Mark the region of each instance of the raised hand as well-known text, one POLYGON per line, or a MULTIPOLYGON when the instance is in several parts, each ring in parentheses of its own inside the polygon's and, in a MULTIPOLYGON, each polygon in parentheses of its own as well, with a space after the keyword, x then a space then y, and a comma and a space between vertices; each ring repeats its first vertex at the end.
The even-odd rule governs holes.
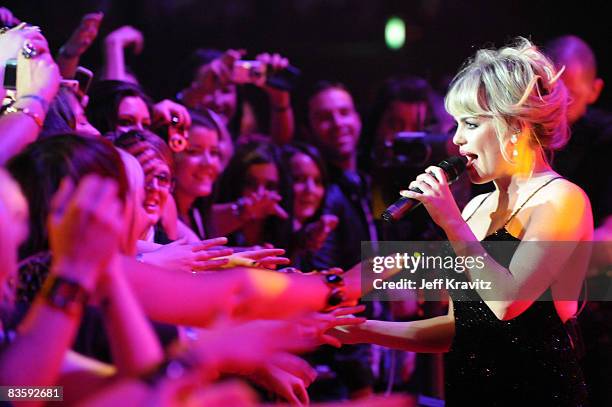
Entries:
POLYGON ((220 57, 212 61, 203 68, 198 70, 196 77, 192 83, 191 88, 200 92, 206 93, 210 93, 219 87, 228 84, 232 82, 232 75, 234 63, 242 58, 246 53, 246 51, 242 49, 239 50, 229 49, 220 57))
POLYGON ((4 26, 13 26, 18 24, 22 22, 16 17, 13 14, 8 8, 4 7, 0 7, 0 24, 4 26))
POLYGON ((61 79, 58 66, 51 57, 48 51, 48 46, 44 37, 40 38, 37 36, 31 40, 27 40, 36 48, 38 55, 32 58, 26 58, 19 52, 17 67, 17 99, 26 95, 36 95, 42 98, 49 104, 55 96, 59 88, 59 84, 61 79))
POLYGON ((259 220, 267 218, 269 216, 276 216, 282 219, 288 219, 289 216, 285 210, 279 204, 282 198, 277 192, 267 190, 262 192, 254 192, 245 197, 242 198, 243 210, 246 218, 250 220, 259 220))
POLYGON ((307 250, 314 251, 318 250, 322 247, 330 233, 337 227, 339 221, 337 216, 330 214, 323 214, 320 219, 305 226, 304 235, 305 233, 305 246, 307 250))
MULTIPOLYGON (((272 75, 274 72, 282 70, 289 66, 289 60, 286 58, 276 53, 271 54, 269 53, 261 53, 255 59, 265 64, 267 73, 267 75, 272 75)), ((286 107, 291 107, 290 100, 290 95, 288 91, 283 90, 264 84, 262 87, 269 97, 273 109, 280 109, 282 110, 286 107)))
POLYGON ((51 212, 49 218, 49 239, 54 258, 55 270, 66 276, 78 282, 86 288, 91 290, 94 286, 101 270, 105 269, 118 250, 120 238, 123 231, 123 223, 122 206, 117 195, 118 187, 115 181, 101 178, 96 175, 86 175, 75 189, 71 181, 65 178, 51 203, 51 212))
POLYGON ((159 126, 170 125, 175 126, 183 130, 188 130, 191 125, 191 118, 187 109, 182 105, 167 99, 165 99, 153 106, 153 118, 154 126, 159 126))
POLYGON ((26 23, 21 23, 0 35, 0 59, 2 70, 8 59, 16 58, 24 43, 27 40, 31 41, 37 51, 41 53, 48 52, 49 48, 46 40, 38 27, 31 26, 27 26, 26 23))
POLYGON ((49 47, 47 41, 38 28, 26 25, 22 23, 6 32, 0 36, 0 73, 3 74, 5 65, 8 59, 17 59, 17 98, 24 95, 35 95, 44 99, 48 105, 54 97, 59 87, 60 78, 57 66, 49 54, 49 47), (26 58, 22 51, 25 47, 34 50, 34 57, 26 58))
POLYGON ((96 12, 84 15, 79 24, 68 40, 60 49, 60 56, 71 58, 80 57, 91 45, 96 38, 97 37, 100 25, 104 16, 103 12, 96 12))
POLYGON ((126 25, 119 28, 109 34, 105 39, 105 43, 107 47, 117 47, 124 49, 128 47, 132 47, 133 51, 137 55, 141 53, 144 47, 144 37, 142 33, 134 27, 126 25))

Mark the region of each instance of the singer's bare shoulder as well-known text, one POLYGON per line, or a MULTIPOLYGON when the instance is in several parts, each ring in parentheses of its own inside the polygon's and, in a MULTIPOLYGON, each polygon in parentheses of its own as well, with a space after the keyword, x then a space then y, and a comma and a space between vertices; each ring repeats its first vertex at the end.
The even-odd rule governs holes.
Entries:
POLYGON ((587 194, 577 185, 565 179, 556 179, 533 197, 517 215, 518 221, 525 225, 524 238, 528 240, 571 240, 578 241, 592 239, 593 222, 591 205, 587 194))
POLYGON ((472 215, 478 206, 481 205, 486 198, 490 193, 491 192, 487 192, 487 193, 480 194, 472 198, 465 206, 462 211, 462 218, 465 220, 472 215))

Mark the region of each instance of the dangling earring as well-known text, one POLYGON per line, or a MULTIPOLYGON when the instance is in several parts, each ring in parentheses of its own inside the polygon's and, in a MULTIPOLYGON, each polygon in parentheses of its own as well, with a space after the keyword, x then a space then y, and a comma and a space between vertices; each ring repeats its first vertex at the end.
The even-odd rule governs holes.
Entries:
POLYGON ((518 133, 517 135, 516 133, 511 136, 510 141, 514 146, 513 152, 512 154, 515 159, 518 155, 518 151, 516 145, 518 141, 518 133))

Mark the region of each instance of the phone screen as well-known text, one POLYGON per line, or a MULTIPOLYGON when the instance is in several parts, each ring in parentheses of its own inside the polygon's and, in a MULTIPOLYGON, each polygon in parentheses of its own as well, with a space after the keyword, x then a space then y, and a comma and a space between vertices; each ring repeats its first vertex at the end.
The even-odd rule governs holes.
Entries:
POLYGON ((3 83, 3 87, 7 90, 16 90, 17 68, 17 59, 10 59, 6 61, 3 83))
POLYGON ((93 74, 90 70, 83 67, 79 66, 76 71, 74 79, 78 82, 79 86, 78 87, 80 92, 87 95, 88 90, 93 78, 93 74))
POLYGON ((268 77, 267 81, 267 85, 281 90, 290 91, 294 89, 300 76, 301 72, 299 69, 293 66, 289 65, 285 69, 275 72, 268 77))

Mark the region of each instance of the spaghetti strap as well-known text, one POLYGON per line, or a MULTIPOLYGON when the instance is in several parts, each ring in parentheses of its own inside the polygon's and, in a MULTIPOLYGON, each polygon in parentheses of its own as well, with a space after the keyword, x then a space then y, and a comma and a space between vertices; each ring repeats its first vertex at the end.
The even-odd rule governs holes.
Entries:
POLYGON ((491 192, 487 194, 477 206, 472 213, 465 221, 466 222, 468 222, 473 216, 476 212, 489 197, 494 191, 491 191, 491 192))
POLYGON ((505 228, 509 223, 517 214, 524 206, 534 195, 553 181, 557 179, 563 179, 562 175, 556 177, 552 178, 539 187, 533 192, 530 195, 512 214, 508 220, 504 223, 503 228, 505 228))

